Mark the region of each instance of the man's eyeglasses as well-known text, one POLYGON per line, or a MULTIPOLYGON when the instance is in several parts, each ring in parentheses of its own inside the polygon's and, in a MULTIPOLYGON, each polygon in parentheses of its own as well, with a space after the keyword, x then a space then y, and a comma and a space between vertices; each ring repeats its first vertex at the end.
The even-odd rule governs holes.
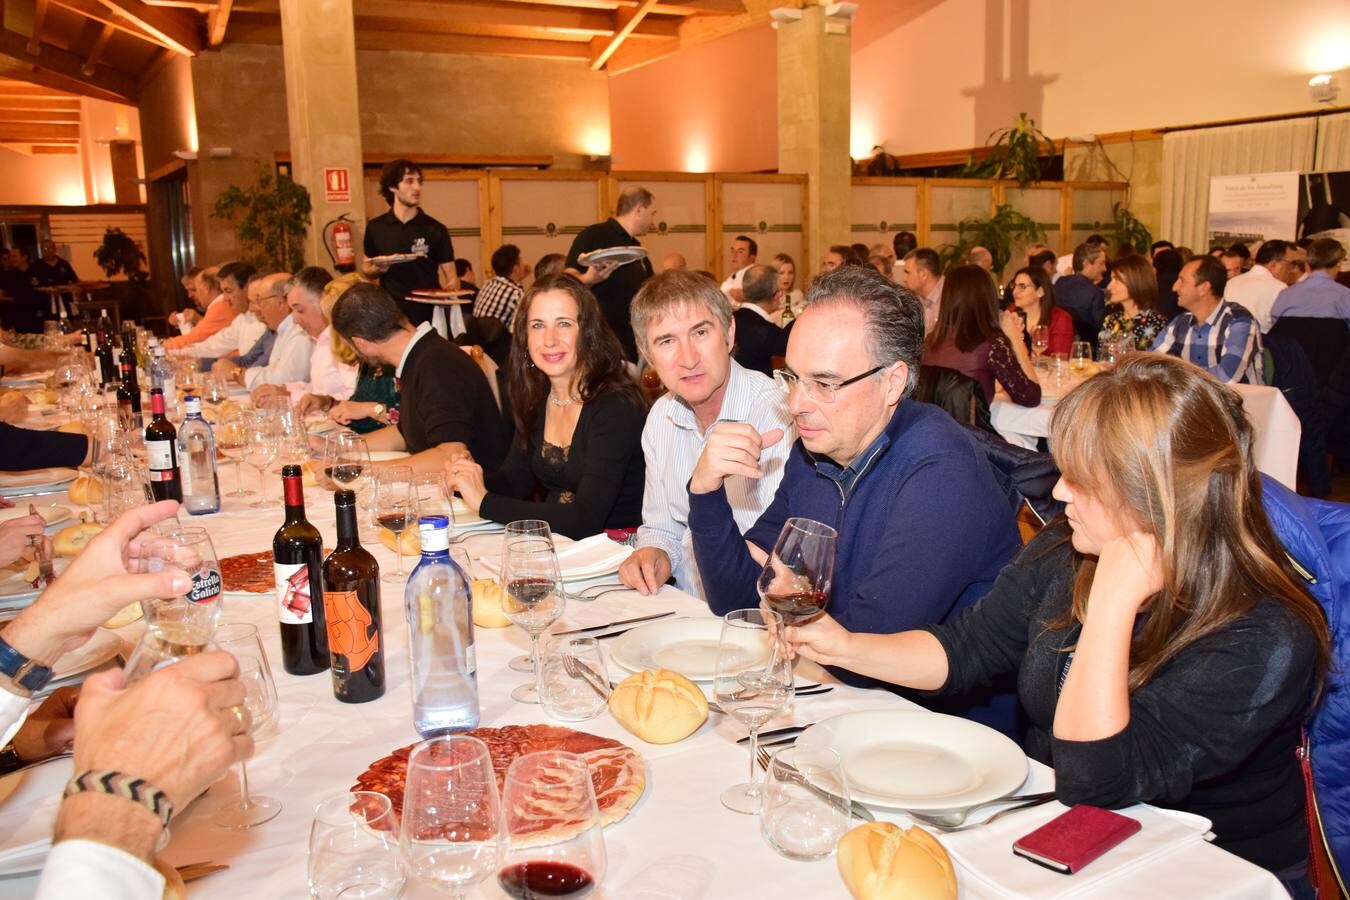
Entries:
POLYGON ((841 389, 881 372, 886 366, 877 366, 860 374, 837 383, 822 381, 808 378, 804 379, 788 369, 778 369, 773 373, 776 384, 785 395, 790 395, 794 387, 800 385, 810 399, 824 403, 834 403, 836 393, 841 389))

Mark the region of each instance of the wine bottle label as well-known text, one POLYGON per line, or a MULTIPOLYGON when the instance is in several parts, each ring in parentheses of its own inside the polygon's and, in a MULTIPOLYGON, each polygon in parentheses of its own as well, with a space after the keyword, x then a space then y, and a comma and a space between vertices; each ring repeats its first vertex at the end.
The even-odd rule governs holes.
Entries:
POLYGON ((313 622, 312 600, 308 567, 306 563, 292 564, 274 563, 276 592, 279 608, 279 621, 283 624, 309 624, 313 622))
POLYGON ((158 481, 172 480, 175 474, 173 459, 172 442, 167 440, 146 441, 147 454, 151 480, 158 481))
POLYGON ((372 618, 369 612, 361 602, 356 591, 324 591, 323 596, 330 654, 346 657, 345 671, 352 673, 363 670, 380 648, 380 638, 378 630, 371 634, 372 618))
POLYGON ((192 584, 186 596, 187 601, 199 604, 212 603, 220 597, 222 581, 219 571, 211 568, 204 568, 192 576, 192 584))

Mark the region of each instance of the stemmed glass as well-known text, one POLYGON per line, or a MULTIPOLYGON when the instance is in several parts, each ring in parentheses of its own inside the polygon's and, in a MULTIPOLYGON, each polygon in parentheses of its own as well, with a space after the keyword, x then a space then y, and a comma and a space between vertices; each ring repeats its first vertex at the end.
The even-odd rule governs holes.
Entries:
POLYGON ((454 521, 453 492, 446 483, 441 473, 423 473, 413 477, 413 488, 417 496, 418 516, 437 515, 446 516, 453 532, 454 521))
POLYGON ((253 410, 245 421, 243 460, 256 469, 259 475, 259 500, 249 505, 253 508, 265 508, 273 505, 267 498, 267 469, 276 459, 279 449, 279 424, 273 412, 265 409, 253 410))
POLYGON ((159 572, 171 566, 187 571, 192 581, 185 596, 143 600, 141 604, 148 628, 162 641, 177 645, 201 645, 212 639, 221 615, 222 582, 218 557, 210 537, 203 527, 181 527, 171 522, 158 531, 147 532, 142 538, 146 545, 145 568, 147 572, 159 572))
POLYGON ((501 836, 502 821, 497 784, 488 748, 481 740, 461 734, 424 740, 412 750, 408 762, 400 844, 413 875, 440 891, 459 898, 497 870, 502 855, 501 836))
POLYGON ((404 571, 401 535, 405 530, 416 527, 419 514, 418 507, 418 496, 412 481, 412 469, 406 466, 391 466, 383 469, 376 474, 376 519, 379 526, 395 534, 398 559, 397 571, 384 574, 383 581, 400 583, 407 575, 404 571))
POLYGON ((308 882, 312 900, 395 900, 402 896, 407 880, 407 872, 398 843, 399 821, 389 798, 382 794, 366 791, 349 791, 331 797, 317 805, 309 839, 308 882))
POLYGON ((277 423, 278 443, 278 457, 283 464, 301 464, 308 456, 308 436, 302 420, 295 412, 288 395, 273 395, 262 399, 257 408, 264 410, 273 415, 277 423))
POLYGON ((540 703, 541 672, 539 638, 562 614, 565 604, 558 562, 552 543, 536 537, 516 539, 506 546, 502 559, 503 613, 530 635, 533 662, 533 682, 516 687, 511 693, 512 699, 524 703, 540 703))
MULTIPOLYGON (((232 623, 220 627, 215 634, 214 644, 236 656, 239 667, 239 677, 245 688, 245 706, 251 717, 250 733, 256 735, 270 724, 279 711, 278 696, 268 660, 255 626, 244 623, 232 623)), ((239 802, 222 809, 213 820, 217 826, 238 829, 245 829, 267 822, 279 814, 283 805, 275 798, 250 794, 245 761, 239 763, 239 802)))
MULTIPOLYGON (((502 555, 504 559, 506 546, 513 540, 523 537, 536 537, 547 541, 551 544, 553 540, 549 524, 545 520, 531 519, 510 522, 506 524, 502 544, 502 555)), ((508 668, 513 671, 522 672, 534 672, 535 660, 532 652, 513 657, 508 663, 508 668)))
POLYGON ((1035 354, 1039 357, 1043 357, 1049 345, 1049 331, 1048 326, 1042 325, 1037 325, 1032 332, 1032 343, 1035 354))
POLYGON ((1092 360, 1091 344, 1086 341, 1074 341, 1071 346, 1070 371, 1077 376, 1086 372, 1092 360))
POLYGON ((249 413, 242 409, 227 410, 221 417, 214 434, 217 449, 227 457, 234 461, 236 472, 236 490, 223 495, 229 497, 240 497, 249 496, 254 492, 243 489, 241 472, 242 462, 241 455, 247 441, 246 437, 248 429, 247 420, 249 413))
POLYGON ((607 855, 589 768, 582 756, 551 749, 521 756, 512 763, 505 776, 502 800, 503 836, 506 842, 505 864, 496 877, 505 894, 517 900, 539 897, 565 897, 573 900, 586 896, 603 880, 607 867, 607 855), (540 808, 549 811, 547 818, 537 815, 540 808))
POLYGON ((783 627, 783 620, 777 613, 766 609, 743 609, 729 612, 723 618, 714 679, 714 698, 724 710, 748 729, 750 737, 750 781, 726 789, 721 796, 721 802, 732 811, 754 815, 760 811, 762 793, 756 777, 756 759, 758 751, 758 734, 763 725, 782 711, 793 696, 793 677, 790 659, 778 652, 778 642, 774 635, 783 627))
POLYGON ((808 623, 822 616, 828 600, 835 560, 838 533, 834 528, 806 517, 790 517, 785 523, 758 579, 757 586, 764 605, 781 616, 784 624, 788 626, 808 623))
POLYGON ((353 432, 339 432, 328 436, 325 447, 325 474, 341 489, 355 489, 355 484, 370 467, 369 451, 365 439, 353 432))

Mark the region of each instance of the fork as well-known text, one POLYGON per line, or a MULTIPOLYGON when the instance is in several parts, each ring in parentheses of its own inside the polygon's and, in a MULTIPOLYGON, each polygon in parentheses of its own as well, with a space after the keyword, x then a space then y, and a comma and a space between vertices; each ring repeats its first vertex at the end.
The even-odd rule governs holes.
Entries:
MULTIPOLYGON (((790 782, 803 787, 822 799, 832 802, 837 802, 839 798, 835 795, 811 783, 794 767, 780 761, 779 768, 790 782)), ((859 802, 855 800, 850 800, 850 815, 866 822, 875 822, 875 815, 859 802)), ((761 746, 756 753, 756 761, 767 774, 771 764, 771 755, 761 746)))
POLYGON ((934 816, 907 810, 907 814, 918 823, 939 830, 945 834, 955 833, 985 826, 1008 814, 1044 804, 1056 799, 1055 794, 1051 793, 1028 795, 1021 798, 1004 798, 1009 800, 1018 799, 1024 801, 1007 807, 978 822, 965 823, 965 820, 973 810, 989 804, 983 804, 955 814, 941 814, 934 816))
POLYGON ((627 586, 620 583, 602 583, 588 586, 577 590, 564 590, 567 600, 590 602, 610 593, 630 590, 627 586), (604 589, 592 594, 586 593, 597 589, 604 589))
POLYGON ((609 699, 609 686, 599 674, 586 663, 569 654, 562 654, 563 663, 566 674, 572 678, 582 678, 604 701, 609 699))

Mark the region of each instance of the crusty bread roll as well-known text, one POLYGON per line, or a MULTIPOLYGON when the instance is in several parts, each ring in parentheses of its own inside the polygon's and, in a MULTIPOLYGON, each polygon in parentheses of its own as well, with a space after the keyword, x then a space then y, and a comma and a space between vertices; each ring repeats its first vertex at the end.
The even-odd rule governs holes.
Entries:
POLYGON ((164 877, 165 882, 162 900, 186 900, 186 888, 182 878, 175 867, 156 857, 153 861, 153 867, 164 877))
POLYGON ((103 486, 98 478, 82 472, 71 484, 68 490, 71 502, 78 504, 91 506, 103 503, 103 486))
POLYGON ((88 435, 88 431, 83 422, 76 420, 72 420, 61 424, 56 429, 57 432, 88 435))
POLYGON ((301 463, 302 475, 302 485, 305 487, 313 487, 318 485, 318 471, 319 465, 316 461, 307 459, 301 463))
POLYGON ((122 609, 106 622, 103 625, 104 628, 113 629, 119 628, 132 623, 140 619, 142 615, 142 607, 140 602, 133 602, 122 609))
POLYGON ((407 555, 420 555, 420 537, 417 530, 409 528, 399 534, 382 527, 379 530, 379 538, 382 544, 391 550, 398 552, 398 542, 402 542, 402 554, 407 555))
POLYGON ((845 884, 855 900, 956 900, 958 891, 954 867, 945 849, 929 832, 917 827, 904 829, 890 822, 872 822, 854 828, 842 837, 837 848, 838 865, 845 884))
POLYGON ((28 395, 29 403, 36 404, 52 405, 59 402, 59 396, 56 391, 46 388, 31 391, 28 395))
POLYGON ((93 537, 102 531, 103 527, 95 523, 81 522, 69 526, 57 532, 53 538, 54 556, 65 558, 72 558, 79 554, 93 537))
POLYGON ((497 581, 492 579, 475 579, 472 583, 472 618, 475 626, 486 628, 504 628, 512 624, 502 611, 503 590, 497 581))
POLYGON ((608 706, 615 719, 626 729, 643 740, 655 744, 665 744, 677 742, 693 734, 707 718, 709 709, 707 700, 700 688, 686 677, 676 672, 664 669, 640 671, 623 681, 612 691, 608 706))

